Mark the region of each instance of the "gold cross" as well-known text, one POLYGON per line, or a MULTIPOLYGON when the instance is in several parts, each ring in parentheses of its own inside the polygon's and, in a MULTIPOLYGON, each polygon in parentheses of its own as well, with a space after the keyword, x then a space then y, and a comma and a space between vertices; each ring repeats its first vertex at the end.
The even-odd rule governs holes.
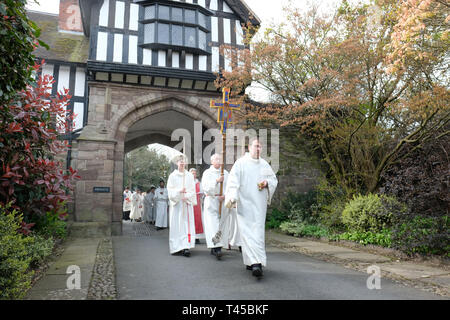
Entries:
POLYGON ((214 100, 210 100, 210 108, 218 108, 217 121, 221 126, 221 131, 223 135, 225 133, 228 126, 228 124, 232 124, 232 114, 233 110, 240 110, 240 104, 236 104, 230 103, 230 94, 231 88, 223 88, 222 93, 223 91, 223 100, 221 103, 214 100))

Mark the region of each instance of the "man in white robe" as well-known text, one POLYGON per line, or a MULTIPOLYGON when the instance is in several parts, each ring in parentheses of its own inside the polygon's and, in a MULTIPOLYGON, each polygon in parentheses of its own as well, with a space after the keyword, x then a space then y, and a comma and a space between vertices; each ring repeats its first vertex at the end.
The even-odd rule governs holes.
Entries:
POLYGON ((181 251, 184 256, 190 257, 190 248, 195 248, 195 226, 193 206, 196 205, 195 181, 193 175, 185 169, 186 159, 184 155, 178 155, 171 161, 176 163, 178 168, 171 173, 168 179, 168 183, 167 187, 170 204, 169 217, 170 224, 169 233, 169 248, 171 255, 181 251))
POLYGON ((128 189, 130 188, 126 187, 123 193, 123 219, 126 220, 130 220, 130 213, 132 206, 132 192, 128 189))
POLYGON ((154 202, 155 204, 156 218, 155 222, 156 230, 161 230, 159 229, 167 228, 167 216, 168 202, 169 200, 168 195, 168 191, 165 187, 164 180, 160 180, 160 187, 155 190, 154 202))
POLYGON ((136 221, 140 221, 142 217, 142 205, 141 192, 138 188, 134 194, 133 192, 132 201, 132 206, 130 215, 130 219, 136 221))
POLYGON ((249 147, 249 152, 235 162, 232 168, 227 182, 227 186, 225 194, 225 205, 229 208, 236 206, 237 210, 237 222, 241 240, 243 261, 249 270, 252 270, 252 274, 258 278, 263 275, 262 268, 266 266, 265 235, 265 225, 267 206, 269 204, 276 189, 278 181, 275 174, 269 164, 264 159, 260 158, 260 154, 262 147, 260 141, 255 138, 250 140, 249 147))
MULTIPOLYGON (((206 195, 204 202, 204 228, 207 247, 211 249, 211 254, 215 256, 219 261, 222 256, 221 248, 228 246, 228 243, 223 241, 223 236, 216 244, 212 240, 220 229, 220 222, 221 218, 219 215, 219 206, 221 206, 221 215, 226 215, 225 210, 229 210, 224 207, 224 195, 220 196, 220 183, 223 182, 223 190, 225 190, 227 178, 228 178, 228 172, 224 169, 224 176, 221 176, 221 164, 222 160, 220 154, 214 154, 211 158, 211 167, 203 172, 202 183, 202 187, 206 195)), ((224 232, 228 234, 228 230, 224 232)), ((229 238, 225 237, 225 241, 229 238)))

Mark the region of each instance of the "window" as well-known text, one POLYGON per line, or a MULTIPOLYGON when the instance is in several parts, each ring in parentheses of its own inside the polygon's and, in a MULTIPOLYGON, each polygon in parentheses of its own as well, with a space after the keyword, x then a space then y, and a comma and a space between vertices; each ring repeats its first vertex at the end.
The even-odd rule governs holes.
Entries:
POLYGON ((169 32, 170 26, 169 24, 161 23, 159 23, 158 26, 158 41, 159 43, 170 44, 170 36, 169 32))
POLYGON ((172 25, 172 44, 175 45, 179 46, 183 46, 183 27, 179 25, 172 25))
POLYGON ((172 8, 172 20, 175 21, 179 22, 183 22, 183 9, 181 8, 174 8, 176 7, 172 8))
POLYGON ((140 41, 140 46, 149 49, 166 50, 164 49, 184 50, 189 53, 210 54, 211 49, 207 46, 210 31, 209 26, 211 25, 209 21, 211 13, 202 7, 194 4, 184 3, 169 4, 165 1, 155 1, 155 4, 144 6, 143 14, 140 21, 143 25, 144 32, 143 37, 140 41))
POLYGON ((155 23, 144 24, 144 42, 146 43, 150 43, 155 42, 155 23))
POLYGON ((186 9, 185 12, 185 20, 183 20, 187 23, 194 24, 196 24, 196 20, 195 15, 196 17, 196 11, 192 10, 190 10, 186 9))
POLYGON ((206 33, 200 30, 199 33, 199 48, 206 51, 207 47, 207 37, 206 33))
POLYGON ((154 19, 156 17, 155 12, 155 5, 151 5, 153 6, 149 6, 145 7, 145 19, 154 19))
POLYGON ((159 12, 158 17, 159 19, 170 20, 170 8, 167 6, 159 5, 159 12))
POLYGON ((196 47, 196 29, 192 27, 185 27, 185 45, 189 47, 196 47))
POLYGON ((205 28, 207 28, 207 16, 199 12, 198 15, 198 16, 199 22, 198 20, 199 25, 205 28))

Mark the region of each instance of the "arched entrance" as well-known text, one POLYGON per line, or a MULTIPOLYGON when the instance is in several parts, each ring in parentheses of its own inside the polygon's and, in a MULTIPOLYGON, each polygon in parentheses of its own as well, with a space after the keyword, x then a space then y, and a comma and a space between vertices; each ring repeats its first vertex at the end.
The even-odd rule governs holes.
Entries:
POLYGON ((74 163, 80 174, 81 180, 76 183, 75 198, 74 230, 83 229, 84 234, 94 233, 120 235, 122 231, 122 205, 124 157, 127 152, 136 148, 156 142, 170 146, 174 146, 177 142, 169 141, 173 130, 182 128, 188 130, 194 139, 194 121, 201 121, 204 129, 215 128, 216 124, 214 111, 210 110, 209 105, 210 98, 217 98, 218 94, 205 93, 201 92, 158 89, 140 89, 121 85, 101 84, 93 83, 90 87, 89 122, 77 140, 76 145, 77 151, 74 155, 74 163))

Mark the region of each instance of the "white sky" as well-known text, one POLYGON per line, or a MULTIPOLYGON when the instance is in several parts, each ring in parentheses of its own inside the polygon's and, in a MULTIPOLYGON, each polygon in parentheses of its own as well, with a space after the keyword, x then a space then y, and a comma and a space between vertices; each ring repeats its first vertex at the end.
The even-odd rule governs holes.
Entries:
POLYGON ((37 4, 32 0, 28 0, 27 8, 33 10, 46 12, 58 14, 59 12, 59 0, 37 0, 39 3, 39 5, 37 4))

